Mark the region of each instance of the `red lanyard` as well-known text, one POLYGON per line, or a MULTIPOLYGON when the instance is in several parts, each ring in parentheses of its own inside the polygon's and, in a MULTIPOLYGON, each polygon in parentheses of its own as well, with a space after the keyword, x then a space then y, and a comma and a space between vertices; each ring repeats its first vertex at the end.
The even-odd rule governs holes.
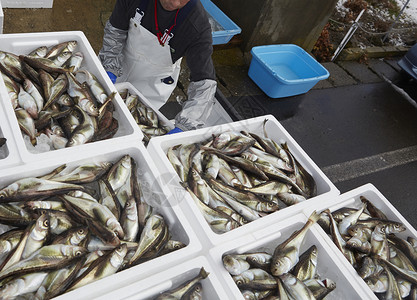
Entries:
MULTIPOLYGON (((164 46, 166 40, 166 38, 164 42, 162 39, 163 35, 159 29, 157 18, 157 1, 159 0, 155 0, 155 23, 157 35, 158 40, 161 46, 164 46)), ((167 36, 169 35, 176 24, 178 14, 180 9, 178 9, 176 13, 176 14, 175 18, 174 23, 169 29, 166 34, 167 36)))

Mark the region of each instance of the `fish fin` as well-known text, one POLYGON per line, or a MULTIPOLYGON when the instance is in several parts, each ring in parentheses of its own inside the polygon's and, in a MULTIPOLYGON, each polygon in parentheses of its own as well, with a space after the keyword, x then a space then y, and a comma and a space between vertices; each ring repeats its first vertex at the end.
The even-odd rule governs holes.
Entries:
POLYGON ((199 276, 200 275, 203 279, 207 277, 209 276, 207 275, 211 274, 205 270, 203 266, 200 270, 199 276))
POLYGON ((268 138, 267 131, 266 133, 266 128, 265 127, 268 120, 267 117, 263 122, 263 127, 264 135, 267 139, 268 138))
POLYGON ((313 224, 317 222, 320 218, 320 214, 318 213, 316 212, 318 211, 314 211, 310 216, 308 220, 308 222, 313 223, 313 224))

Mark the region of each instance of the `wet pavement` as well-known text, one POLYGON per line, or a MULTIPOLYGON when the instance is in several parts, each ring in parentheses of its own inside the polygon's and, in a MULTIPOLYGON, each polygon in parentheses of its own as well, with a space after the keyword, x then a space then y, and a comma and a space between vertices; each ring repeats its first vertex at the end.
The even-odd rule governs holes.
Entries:
POLYGON ((416 178, 417 174, 417 110, 416 106, 417 94, 417 83, 404 78, 396 63, 398 58, 370 60, 368 64, 352 62, 324 63, 331 75, 328 79, 319 83, 307 94, 278 99, 270 99, 263 93, 231 95, 227 98, 243 119, 272 113, 306 152, 324 172, 342 193, 349 191, 368 183, 375 185, 382 193, 416 229, 417 227, 417 208, 415 204, 417 192, 416 178), (403 92, 399 93, 388 81, 401 88, 403 92))
MULTIPOLYGON (((311 90, 303 95, 278 99, 269 99, 247 75, 250 57, 242 53, 239 48, 216 47, 212 57, 216 68, 218 87, 218 92, 226 101, 225 105, 234 119, 249 118, 272 113, 283 125, 305 151, 343 193, 368 183, 373 183, 413 226, 417 229, 416 207, 415 203, 417 191, 416 179, 417 171, 417 112, 415 100, 417 96, 417 84, 406 80, 402 77, 396 62, 400 58, 380 59, 372 59, 366 64, 351 62, 323 63, 331 74, 328 79, 320 82, 311 90), (405 89, 407 94, 397 92, 383 77, 405 89)), ((115 2, 106 0, 89 1, 75 0, 71 1, 55 0, 53 9, 4 9, 4 33, 12 33, 45 32, 67 30, 80 30, 85 33, 93 48, 97 53, 101 46, 104 24, 110 14, 115 2)), ((165 114, 173 116, 180 107, 177 103, 177 96, 185 98, 189 75, 183 59, 183 69, 180 76, 180 83, 171 98, 165 114)))

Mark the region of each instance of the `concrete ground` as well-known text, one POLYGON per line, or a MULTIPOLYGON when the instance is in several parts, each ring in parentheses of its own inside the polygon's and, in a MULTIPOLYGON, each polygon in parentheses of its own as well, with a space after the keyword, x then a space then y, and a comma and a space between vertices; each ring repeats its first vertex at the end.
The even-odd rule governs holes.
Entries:
MULTIPOLYGON (((417 112, 415 100, 417 96, 417 84, 403 80, 396 62, 399 57, 394 57, 383 59, 370 59, 368 65, 350 61, 323 64, 331 74, 328 79, 320 82, 311 90, 303 95, 278 99, 269 99, 247 75, 250 57, 246 56, 236 47, 229 48, 215 47, 213 58, 216 70, 219 89, 234 109, 237 118, 248 118, 272 113, 284 126, 306 152, 343 193, 368 183, 373 183, 413 226, 417 229, 417 208, 415 204, 417 192, 415 181, 417 174, 417 112), (384 78, 388 79, 406 90, 407 94, 396 91, 384 78)), ((101 46, 104 25, 110 14, 115 2, 114 0, 75 0, 71 1, 55 0, 53 9, 4 9, 4 33, 80 30, 85 33, 93 48, 97 54, 101 46)), ((188 85, 188 72, 184 63, 179 85, 170 100, 175 105, 177 96, 186 97, 185 92, 188 85)), ((174 115, 179 107, 174 105, 169 113, 174 115)))

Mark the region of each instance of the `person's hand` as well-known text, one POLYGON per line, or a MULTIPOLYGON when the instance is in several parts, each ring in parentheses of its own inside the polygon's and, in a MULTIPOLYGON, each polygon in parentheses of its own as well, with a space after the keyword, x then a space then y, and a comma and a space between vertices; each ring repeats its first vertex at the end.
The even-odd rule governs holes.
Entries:
POLYGON ((115 81, 116 83, 117 76, 111 72, 109 71, 106 72, 108 76, 114 85, 115 81))
POLYGON ((171 130, 166 134, 171 134, 181 132, 183 132, 183 130, 179 129, 181 128, 175 127, 175 128, 171 130))

